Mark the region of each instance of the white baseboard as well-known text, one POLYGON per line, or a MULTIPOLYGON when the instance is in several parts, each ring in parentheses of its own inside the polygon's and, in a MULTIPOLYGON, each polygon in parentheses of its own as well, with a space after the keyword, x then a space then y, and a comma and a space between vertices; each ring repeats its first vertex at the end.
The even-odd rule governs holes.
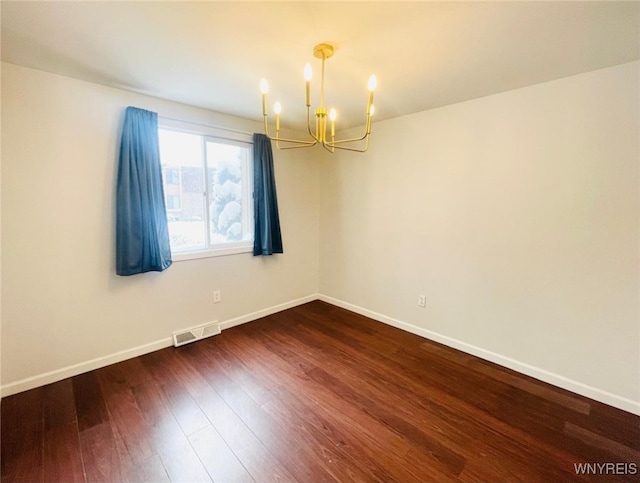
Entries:
POLYGON ((4 385, 0 388, 0 392, 2 397, 8 396, 59 381, 70 377, 113 364, 148 353, 174 345, 171 336, 160 340, 97 358, 87 361, 37 375, 4 385))
MULTIPOLYGON (((384 323, 486 360, 556 386, 640 416, 640 402, 634 401, 513 359, 481 348, 387 316, 322 294, 313 294, 222 322, 218 326, 223 330, 255 320, 316 300, 320 300, 384 323)), ((63 368, 27 378, 1 386, 0 395, 4 397, 65 379, 89 371, 168 347, 174 345, 171 336, 160 340, 63 368)))
POLYGON ((219 327, 223 330, 271 315, 306 303, 311 302, 320 298, 319 294, 315 294, 307 296, 291 301, 287 302, 265 309, 232 319, 220 323, 219 327))
POLYGON ((631 400, 588 385, 525 363, 437 333, 372 311, 326 295, 320 294, 317 299, 345 309, 434 341, 518 372, 561 388, 629 412, 640 416, 640 402, 631 400))
MULTIPOLYGON (((159 340, 80 363, 27 378, 1 386, 0 391, 1 397, 4 397, 55 382, 132 358, 162 349, 173 345, 172 336, 159 340)), ((308 296, 274 306, 236 318, 221 322, 218 327, 222 330, 261 318, 320 298, 316 293, 308 296)))

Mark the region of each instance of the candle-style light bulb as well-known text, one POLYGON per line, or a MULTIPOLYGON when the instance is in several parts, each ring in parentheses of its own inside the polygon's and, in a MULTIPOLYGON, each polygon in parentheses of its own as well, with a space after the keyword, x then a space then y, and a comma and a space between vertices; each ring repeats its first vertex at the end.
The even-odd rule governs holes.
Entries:
POLYGON ((368 82, 368 86, 369 92, 367 106, 367 113, 369 116, 371 112, 371 108, 373 103, 374 91, 377 85, 377 80, 375 75, 371 75, 368 82))
POLYGON ((282 107, 280 103, 281 102, 276 102, 274 106, 276 130, 277 133, 280 129, 280 115, 282 111, 282 107))
POLYGON ((377 80, 376 76, 372 74, 369 79, 368 82, 368 90, 370 91, 374 91, 377 85, 377 80))
POLYGON ((306 107, 310 107, 311 103, 310 102, 310 83, 312 76, 312 71, 311 67, 309 63, 307 63, 304 68, 305 90, 306 107))
POLYGON ((332 140, 335 136, 335 123, 337 116, 336 110, 333 108, 331 108, 329 113, 331 134, 332 140))
POLYGON ((267 109, 267 102, 268 84, 267 79, 263 78, 260 83, 260 90, 262 94, 262 98, 263 116, 265 117, 265 121, 266 123, 267 109))
POLYGON ((264 78, 263 78, 260 83, 260 90, 262 94, 267 94, 268 92, 268 83, 266 79, 264 78))

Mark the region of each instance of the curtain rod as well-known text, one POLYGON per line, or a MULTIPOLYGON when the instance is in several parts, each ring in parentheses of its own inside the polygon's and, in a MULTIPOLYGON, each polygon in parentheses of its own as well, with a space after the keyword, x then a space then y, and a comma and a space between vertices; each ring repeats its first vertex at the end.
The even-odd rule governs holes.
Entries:
POLYGON ((190 124, 220 130, 239 134, 248 135, 252 135, 255 133, 246 131, 224 127, 206 124, 198 122, 186 121, 182 119, 178 119, 160 115, 158 115, 159 119, 163 120, 179 122, 179 123, 190 124))

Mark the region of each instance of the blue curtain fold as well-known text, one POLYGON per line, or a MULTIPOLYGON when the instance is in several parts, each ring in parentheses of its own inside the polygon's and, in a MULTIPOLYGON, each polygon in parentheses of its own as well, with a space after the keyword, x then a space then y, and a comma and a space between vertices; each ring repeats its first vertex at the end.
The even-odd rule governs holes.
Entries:
POLYGON ((152 271, 163 271, 172 264, 167 221, 159 149, 157 113, 129 106, 126 110, 121 140, 118 169, 116 203, 116 274, 125 276, 152 271))
POLYGON ((283 253, 283 247, 280 226, 276 190, 273 156, 271 142, 266 135, 254 133, 253 138, 253 161, 254 183, 254 242, 253 255, 271 255, 275 253, 283 253))

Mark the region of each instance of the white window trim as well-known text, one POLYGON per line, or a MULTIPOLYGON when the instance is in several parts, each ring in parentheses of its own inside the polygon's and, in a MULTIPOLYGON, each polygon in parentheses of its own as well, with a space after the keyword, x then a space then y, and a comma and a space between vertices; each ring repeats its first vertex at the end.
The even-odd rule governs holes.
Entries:
MULTIPOLYGON (((172 262, 178 262, 198 259, 249 253, 253 253, 254 238, 252 218, 253 214, 252 194, 248 195, 249 209, 243 210, 243 223, 248 223, 244 226, 251 227, 251 240, 236 242, 226 243, 218 247, 198 250, 176 251, 171 252, 172 262)), ((221 139, 244 145, 248 144, 253 150, 253 136, 249 133, 182 121, 158 116, 158 127, 172 130, 201 135, 204 143, 213 138, 221 139)), ((247 170, 243 170, 242 180, 249 192, 253 192, 253 180, 247 170)), ((208 198, 209 194, 207 189, 206 215, 208 216, 208 198)), ((209 236, 207 232, 206 239, 208 243, 209 236)))
POLYGON ((190 260, 223 256, 233 255, 245 253, 253 253, 253 242, 241 242, 233 244, 225 244, 224 248, 205 250, 178 252, 172 252, 172 262, 178 262, 190 260))

